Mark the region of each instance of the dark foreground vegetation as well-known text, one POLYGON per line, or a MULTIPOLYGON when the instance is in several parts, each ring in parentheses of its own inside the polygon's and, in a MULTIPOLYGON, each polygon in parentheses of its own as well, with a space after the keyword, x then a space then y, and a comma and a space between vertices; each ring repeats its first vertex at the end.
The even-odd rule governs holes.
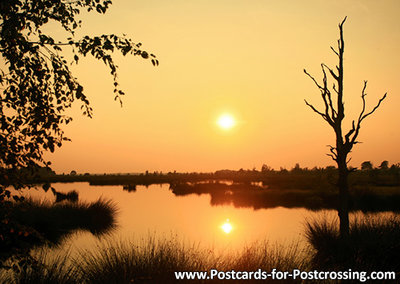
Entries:
MULTIPOLYGON (((306 226, 306 236, 310 245, 304 247, 294 244, 285 246, 272 245, 265 241, 258 242, 245 247, 239 251, 218 252, 192 244, 188 245, 181 241, 175 236, 161 239, 151 236, 141 241, 121 241, 103 242, 93 251, 81 251, 76 258, 71 258, 67 253, 55 256, 44 250, 32 254, 35 260, 34 265, 28 269, 18 272, 10 271, 3 271, 1 278, 4 283, 176 283, 174 271, 209 271, 214 268, 223 271, 255 271, 259 270, 270 271, 275 268, 279 271, 290 271, 297 269, 304 271, 311 271, 315 270, 324 271, 363 271, 367 273, 374 271, 393 271, 397 273, 396 279, 400 278, 400 267, 398 259, 400 248, 398 241, 400 236, 400 218, 393 216, 386 219, 356 216, 352 221, 349 239, 345 242, 340 240, 337 220, 317 219, 309 220, 306 226)), ((305 283, 362 283, 353 277, 353 281, 308 281, 305 283)), ((266 279, 263 283, 302 283, 300 279, 281 281, 274 281, 266 279)), ((237 283, 241 281, 224 280, 216 282, 237 283)), ((190 283, 202 283, 211 281, 190 280, 190 283)), ((375 283, 397 283, 394 281, 380 281, 375 283)), ((242 283, 261 282, 253 279, 253 281, 247 280, 242 283)))
POLYGON ((37 201, 29 199, 25 201, 13 204, 13 210, 15 218, 19 223, 32 228, 42 233, 44 237, 54 243, 59 242, 66 234, 66 232, 70 232, 74 230, 87 230, 94 234, 104 234, 116 227, 116 206, 109 200, 104 200, 100 199, 92 203, 85 202, 73 203, 69 202, 53 204, 47 201, 37 201))
POLYGON ((41 201, 30 199, 26 199, 22 201, 5 203, 1 210, 8 212, 7 226, 3 226, 9 230, 8 235, 0 234, 3 238, 0 244, 0 262, 15 254, 19 254, 29 250, 36 246, 47 245, 57 245, 72 233, 78 230, 84 230, 89 231, 95 235, 102 235, 112 230, 116 225, 116 207, 111 201, 99 199, 98 201, 92 203, 82 202, 65 202, 52 203, 48 201, 41 201))
POLYGON ((400 251, 400 219, 399 215, 394 215, 382 217, 374 217, 366 215, 355 215, 351 223, 349 237, 344 240, 340 238, 339 229, 337 220, 324 218, 311 220, 306 223, 306 237, 308 241, 315 250, 311 260, 312 266, 319 270, 331 270, 342 271, 350 268, 356 271, 395 271, 398 273, 397 280, 400 276, 400 263, 399 259, 400 251))
MULTIPOLYGON (((33 256, 37 261, 34 267, 18 273, 11 272, 3 273, 2 278, 6 283, 119 283, 176 283, 174 271, 209 271, 214 268, 223 271, 256 271, 260 269, 269 271, 275 268, 281 271, 287 271, 295 268, 307 270, 307 263, 298 245, 294 244, 287 247, 272 245, 265 241, 247 246, 240 251, 230 252, 216 252, 212 249, 202 248, 196 245, 187 245, 176 237, 160 239, 151 236, 141 242, 135 241, 130 241, 103 243, 94 252, 82 251, 77 258, 70 262, 68 254, 55 257, 42 252, 33 256)), ((198 283, 207 281, 189 280, 184 282, 198 283)), ((286 282, 287 283, 298 283, 298 280, 286 282)), ((226 280, 227 283, 232 283, 232 280, 226 280)))

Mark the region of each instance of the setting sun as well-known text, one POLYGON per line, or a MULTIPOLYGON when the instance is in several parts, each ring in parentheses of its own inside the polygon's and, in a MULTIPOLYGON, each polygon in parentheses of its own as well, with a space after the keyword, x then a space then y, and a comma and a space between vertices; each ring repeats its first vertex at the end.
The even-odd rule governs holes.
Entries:
POLYGON ((229 221, 229 219, 227 219, 225 223, 221 226, 221 229, 227 234, 229 234, 232 230, 233 228, 229 221))
POLYGON ((217 123, 221 128, 226 130, 230 129, 234 127, 236 123, 235 120, 233 116, 229 114, 222 114, 218 119, 217 123))

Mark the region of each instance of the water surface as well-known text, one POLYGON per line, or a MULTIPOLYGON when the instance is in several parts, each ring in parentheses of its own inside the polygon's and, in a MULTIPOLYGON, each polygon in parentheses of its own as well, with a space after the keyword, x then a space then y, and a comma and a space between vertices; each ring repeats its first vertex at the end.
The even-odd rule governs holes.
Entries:
MULTIPOLYGON (((220 250, 240 248, 244 245, 259 241, 267 240, 272 243, 284 244, 304 241, 304 225, 305 219, 320 214, 303 208, 291 209, 281 207, 265 209, 237 208, 231 205, 222 205, 212 206, 210 202, 211 198, 209 194, 195 195, 175 196, 169 188, 169 184, 142 186, 137 186, 136 190, 128 192, 121 186, 93 186, 86 183, 56 183, 52 185, 58 191, 64 193, 73 190, 79 191, 79 201, 95 201, 100 198, 113 200, 118 209, 117 221, 118 225, 117 229, 106 238, 120 240, 132 238, 141 238, 149 235, 154 235, 167 237, 175 234, 183 241, 220 250), (233 228, 228 234, 221 227, 228 221, 233 228)), ((75 249, 90 249, 98 239, 87 232, 81 232, 74 235, 64 242, 64 246, 71 246, 75 249)), ((50 191, 46 193, 40 190, 30 190, 30 196, 54 200, 54 196, 50 191)), ((334 216, 337 212, 330 210, 323 213, 334 216)))

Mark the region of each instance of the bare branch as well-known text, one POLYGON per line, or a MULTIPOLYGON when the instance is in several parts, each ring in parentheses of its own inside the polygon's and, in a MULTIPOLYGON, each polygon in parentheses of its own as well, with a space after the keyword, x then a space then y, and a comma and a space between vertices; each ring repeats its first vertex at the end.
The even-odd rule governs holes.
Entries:
MULTIPOLYGON (((339 54, 341 49, 340 43, 340 40, 341 39, 337 40, 338 50, 339 48, 339 54)), ((338 70, 338 67, 337 68, 338 70)))
POLYGON ((330 47, 333 52, 338 56, 340 55, 338 53, 332 46, 330 47))
POLYGON ((345 141, 346 145, 348 143, 350 143, 350 136, 354 133, 356 129, 355 125, 355 121, 353 119, 352 123, 352 127, 349 131, 345 136, 345 139, 346 143, 345 141))
POLYGON ((317 87, 321 90, 323 90, 323 87, 319 85, 315 78, 306 71, 306 69, 303 70, 306 75, 310 77, 317 87))
POLYGON ((343 26, 347 18, 347 16, 346 16, 343 21, 339 24, 340 37, 338 41, 339 51, 340 54, 343 55, 344 47, 343 29, 343 26))
MULTIPOLYGON (((357 127, 356 125, 355 130, 352 138, 350 142, 348 142, 352 144, 351 146, 359 142, 356 141, 356 140, 359 134, 359 133, 361 126, 361 122, 367 117, 375 112, 379 107, 388 94, 386 92, 383 97, 379 100, 377 104, 370 112, 364 114, 366 106, 365 96, 367 95, 365 91, 367 86, 367 81, 364 81, 364 86, 363 86, 361 98, 362 98, 362 110, 360 114, 357 123, 357 127)), ((351 133, 349 136, 350 137, 351 133)))
POLYGON ((336 147, 334 147, 331 145, 326 145, 331 148, 330 149, 331 154, 326 154, 329 156, 335 161, 337 161, 337 151, 336 147))
POLYGON ((339 28, 341 29, 347 18, 347 16, 345 16, 345 17, 341 23, 340 25, 339 23, 339 28))
POLYGON ((367 117, 376 111, 376 109, 378 109, 380 105, 386 97, 387 95, 387 93, 385 93, 383 97, 379 100, 376 106, 368 113, 363 116, 361 120, 365 119, 367 117))
POLYGON ((335 157, 333 156, 335 155, 329 154, 325 154, 330 157, 335 161, 337 161, 337 158, 335 157))
POLYGON ((366 104, 365 100, 365 96, 367 95, 365 92, 367 85, 367 81, 364 81, 364 86, 363 86, 361 98, 362 98, 362 110, 359 116, 358 121, 358 125, 361 122, 363 115, 365 111, 366 104))
POLYGON ((325 114, 327 118, 329 118, 334 121, 334 117, 333 114, 331 118, 330 118, 329 113, 329 105, 328 101, 331 101, 331 95, 329 90, 327 86, 327 78, 326 73, 324 69, 324 64, 321 64, 321 66, 323 74, 323 81, 324 87, 323 91, 321 91, 322 98, 324 102, 325 106, 325 114))
POLYGON ((307 106, 308 106, 315 112, 321 116, 326 120, 326 115, 317 110, 314 106, 308 103, 307 100, 304 100, 307 106))
POLYGON ((338 94, 338 92, 336 88, 336 86, 333 82, 333 87, 332 87, 334 91, 338 94))
POLYGON ((336 111, 333 108, 331 96, 331 94, 328 88, 327 83, 327 77, 326 72, 324 68, 325 64, 321 64, 321 68, 323 73, 323 86, 320 85, 312 75, 310 75, 304 68, 304 73, 311 78, 315 85, 317 86, 321 93, 321 96, 324 102, 325 106, 325 114, 323 114, 315 109, 315 108, 306 101, 306 104, 312 108, 313 110, 319 114, 332 126, 334 125, 335 115, 336 111))
POLYGON ((337 112, 334 108, 333 106, 331 94, 327 86, 327 82, 326 73, 324 69, 325 68, 327 68, 330 72, 333 77, 337 80, 337 77, 329 67, 325 64, 321 64, 323 73, 324 75, 324 85, 325 91, 327 94, 328 102, 327 102, 325 98, 323 97, 325 104, 326 105, 328 104, 329 106, 330 107, 326 106, 326 114, 327 113, 328 115, 328 109, 330 109, 331 113, 330 117, 332 118, 332 121, 335 121, 337 116, 337 112))
POLYGON ((339 76, 336 75, 332 69, 325 64, 321 64, 324 65, 322 66, 328 69, 332 77, 337 81, 339 80, 339 76))

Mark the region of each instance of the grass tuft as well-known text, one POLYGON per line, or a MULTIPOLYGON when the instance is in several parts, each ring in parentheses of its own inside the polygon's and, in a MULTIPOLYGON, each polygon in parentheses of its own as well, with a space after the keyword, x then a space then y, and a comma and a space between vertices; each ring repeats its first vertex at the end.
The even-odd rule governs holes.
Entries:
POLYGON ((70 233, 76 230, 88 230, 94 234, 99 235, 107 233, 116 226, 116 216, 117 210, 115 204, 110 200, 106 200, 100 199, 93 203, 81 202, 67 202, 53 203, 42 200, 27 199, 22 202, 18 202, 11 204, 10 212, 12 213, 14 219, 20 224, 34 229, 42 235, 46 239, 53 243, 58 243, 66 236, 70 233))
MULTIPOLYGON (((175 237, 168 239, 158 239, 150 237, 141 245, 137 245, 133 242, 128 241, 115 243, 102 244, 95 252, 85 252, 80 256, 81 261, 78 266, 81 273, 89 283, 134 283, 138 282, 149 283, 176 283, 174 271, 209 271, 214 268, 223 271, 256 271, 260 268, 268 272, 273 268, 283 271, 290 270, 294 268, 305 268, 306 262, 299 252, 299 248, 296 244, 288 247, 270 245, 266 242, 249 245, 239 251, 226 253, 217 253, 213 250, 201 248, 195 245, 186 245, 175 237)), ((191 282, 197 283, 193 279, 191 282)))
POLYGON ((400 253, 400 217, 397 215, 381 216, 361 215, 354 215, 351 222, 349 238, 346 240, 341 240, 339 233, 338 221, 337 218, 331 219, 326 218, 314 219, 307 221, 306 226, 306 237, 311 245, 314 249, 314 253, 311 260, 312 265, 317 269, 350 269, 361 271, 400 271, 400 263, 397 258, 400 253))
POLYGON ((69 252, 66 252, 55 254, 48 250, 42 248, 34 253, 30 256, 25 258, 25 262, 30 262, 22 266, 16 266, 11 270, 3 270, 0 274, 0 283, 31 284, 33 283, 38 284, 69 284, 82 283, 83 279, 79 278, 79 275, 69 259, 69 252))

